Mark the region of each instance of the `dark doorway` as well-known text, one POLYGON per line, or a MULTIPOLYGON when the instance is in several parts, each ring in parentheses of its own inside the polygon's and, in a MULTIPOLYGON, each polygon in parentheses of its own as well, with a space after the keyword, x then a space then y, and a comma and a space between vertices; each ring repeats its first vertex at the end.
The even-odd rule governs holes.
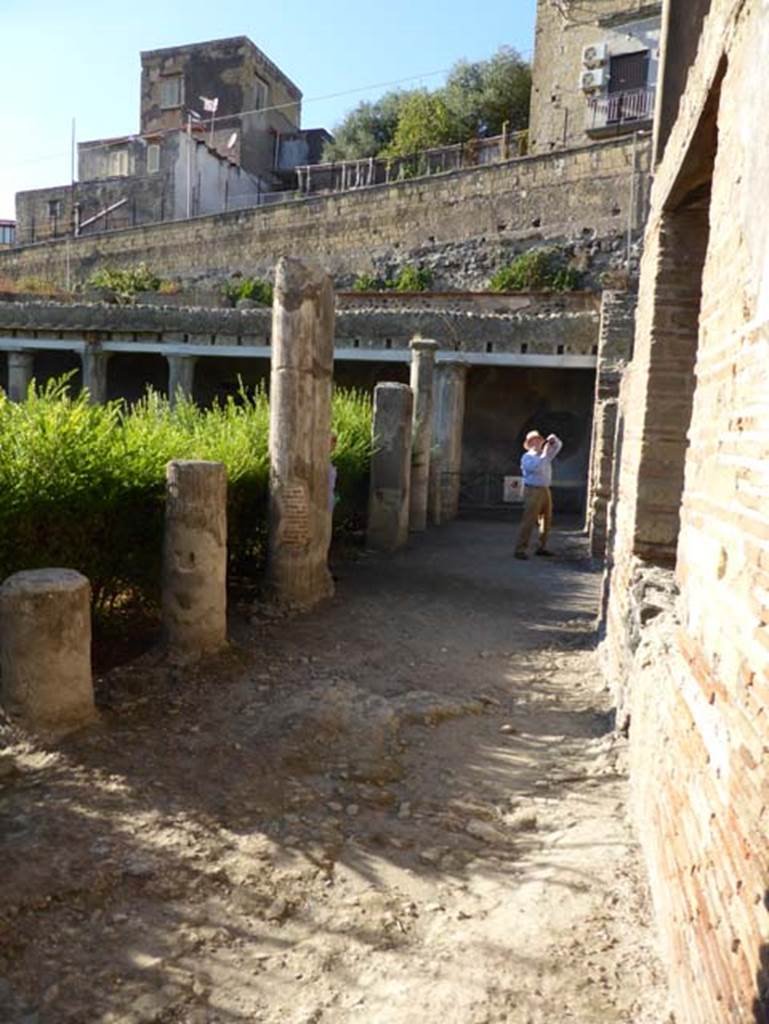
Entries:
POLYGON ((641 118, 643 110, 643 116, 648 116, 644 104, 639 102, 639 98, 646 89, 648 81, 649 65, 649 52, 644 50, 611 58, 608 90, 610 97, 608 123, 620 123, 641 118))

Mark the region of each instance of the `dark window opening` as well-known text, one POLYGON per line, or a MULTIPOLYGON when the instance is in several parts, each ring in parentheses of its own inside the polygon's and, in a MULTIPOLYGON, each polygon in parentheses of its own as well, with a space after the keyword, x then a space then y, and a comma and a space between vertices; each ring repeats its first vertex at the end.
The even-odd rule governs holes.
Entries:
POLYGON ((645 93, 648 84, 650 55, 648 50, 610 58, 610 74, 608 86, 609 100, 607 123, 621 123, 631 120, 637 120, 649 116, 645 104, 638 99, 645 93))

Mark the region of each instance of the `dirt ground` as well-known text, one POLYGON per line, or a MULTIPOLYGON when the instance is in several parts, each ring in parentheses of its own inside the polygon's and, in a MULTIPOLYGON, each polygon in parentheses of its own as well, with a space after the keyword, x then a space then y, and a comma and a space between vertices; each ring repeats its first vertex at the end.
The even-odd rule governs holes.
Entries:
POLYGON ((576 533, 556 536, 557 560, 513 561, 509 524, 459 522, 422 536, 395 557, 366 556, 338 566, 337 597, 310 615, 287 619, 239 608, 233 614, 231 652, 193 672, 167 668, 149 656, 98 681, 101 724, 56 745, 38 745, 4 728, 0 786, 0 1021, 11 1024, 137 1024, 141 1022, 316 1024, 668 1024, 670 1017, 635 842, 627 820, 623 741, 612 732, 607 697, 596 669, 592 629, 599 583, 576 533))

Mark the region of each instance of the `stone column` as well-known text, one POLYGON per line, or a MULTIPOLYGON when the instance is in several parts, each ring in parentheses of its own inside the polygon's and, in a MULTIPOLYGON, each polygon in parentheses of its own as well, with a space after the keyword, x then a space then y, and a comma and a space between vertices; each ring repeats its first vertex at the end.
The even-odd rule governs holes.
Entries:
POLYGON ((633 292, 606 290, 602 295, 590 466, 586 521, 586 528, 589 532, 591 553, 595 559, 604 559, 606 552, 608 507, 612 499, 612 483, 615 454, 615 439, 617 419, 617 401, 622 375, 632 355, 637 297, 633 292))
POLYGON ((0 677, 2 681, 2 702, 11 717, 32 729, 67 731, 91 722, 95 717, 91 664, 91 594, 89 580, 76 571, 67 569, 41 569, 15 573, 0 586, 0 677))
POLYGON ((394 551, 407 543, 409 528, 409 504, 412 446, 413 393, 406 384, 387 382, 376 385, 374 392, 372 439, 373 443, 367 533, 367 546, 382 551, 394 551))
POLYGON ((439 347, 436 341, 415 338, 410 345, 412 353, 410 384, 414 397, 409 527, 413 532, 426 530, 430 465, 430 453, 432 440, 433 382, 436 353, 439 347))
POLYGON ((98 347, 87 345, 81 357, 82 371, 82 384, 83 390, 88 390, 91 404, 104 404, 107 400, 107 370, 110 353, 101 351, 98 347))
POLYGON ((429 509, 431 521, 438 525, 452 520, 457 517, 459 502, 467 364, 458 360, 439 362, 435 370, 429 509))
POLYGON ((290 258, 282 258, 277 265, 274 291, 270 399, 270 527, 268 575, 277 602, 307 608, 334 592, 327 562, 331 533, 329 481, 334 325, 334 292, 331 278, 318 267, 290 258))
POLYGON ((191 355, 167 355, 169 369, 168 382, 168 397, 172 408, 176 403, 180 397, 188 399, 193 399, 194 379, 196 357, 191 355))
POLYGON ((204 655, 213 653, 226 645, 227 495, 226 468, 221 462, 173 461, 166 466, 167 492, 163 562, 162 609, 165 640, 171 657, 178 661, 191 661, 204 655))
POLYGON ((14 402, 23 402, 26 398, 29 386, 33 378, 34 364, 34 353, 30 351, 9 351, 7 355, 8 383, 8 398, 14 402))

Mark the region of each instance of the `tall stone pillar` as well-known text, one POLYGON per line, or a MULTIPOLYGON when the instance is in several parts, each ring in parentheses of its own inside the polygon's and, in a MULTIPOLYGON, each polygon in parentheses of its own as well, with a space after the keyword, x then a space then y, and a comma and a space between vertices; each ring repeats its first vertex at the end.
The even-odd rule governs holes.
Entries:
POLYGON ((169 369, 168 382, 168 397, 172 408, 180 398, 192 399, 193 395, 196 357, 189 355, 167 355, 169 369))
POLYGON ((407 385, 393 382, 379 383, 374 390, 372 437, 373 445, 367 533, 367 546, 380 551, 394 551, 407 543, 409 529, 409 501, 412 448, 413 393, 407 385))
POLYGON ((292 258, 282 258, 277 265, 274 291, 270 399, 270 527, 268 575, 277 602, 307 608, 334 592, 327 562, 331 533, 331 497, 329 491, 331 400, 334 347, 334 295, 332 279, 318 267, 292 258))
POLYGON ((433 382, 436 353, 439 347, 437 342, 424 339, 413 339, 410 345, 412 354, 410 384, 414 397, 409 527, 413 532, 426 530, 427 518, 433 407, 433 382))
POLYGON ((179 460, 170 462, 166 470, 167 492, 163 562, 162 610, 165 639, 170 655, 176 661, 191 661, 220 649, 226 645, 227 482, 225 465, 217 462, 179 460))
POLYGON ((0 677, 2 681, 2 702, 11 717, 32 729, 67 731, 88 723, 95 718, 91 663, 91 594, 89 580, 76 571, 67 569, 40 569, 16 573, 4 581, 0 591, 0 677))
POLYGON ((88 391, 91 404, 104 404, 107 400, 107 370, 110 353, 104 352, 91 345, 87 345, 81 357, 82 369, 82 383, 83 389, 88 391))
POLYGON ((457 516, 459 504, 467 365, 464 361, 454 360, 437 363, 435 370, 429 507, 431 521, 437 525, 453 520, 457 516))
POLYGON ((586 521, 586 528, 589 532, 591 553, 595 559, 603 559, 606 555, 608 510, 612 499, 612 485, 616 452, 615 440, 618 408, 618 396, 623 373, 632 356, 637 298, 634 292, 606 290, 602 295, 591 452, 586 521))
POLYGON ((23 402, 26 398, 29 386, 33 378, 34 366, 34 353, 30 351, 9 351, 7 355, 8 381, 8 398, 14 402, 23 402))

